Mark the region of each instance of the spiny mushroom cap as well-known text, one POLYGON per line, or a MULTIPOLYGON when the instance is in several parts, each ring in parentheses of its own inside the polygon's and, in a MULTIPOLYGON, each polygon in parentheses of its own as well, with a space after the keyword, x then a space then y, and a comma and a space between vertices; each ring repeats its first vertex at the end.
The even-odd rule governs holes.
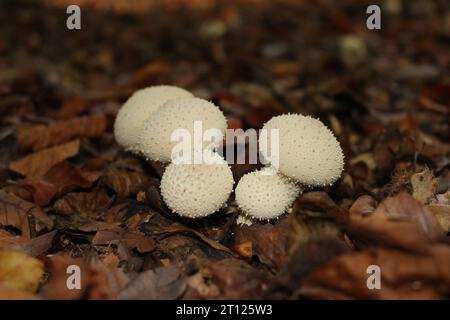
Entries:
POLYGON ((241 178, 236 188, 235 193, 237 204, 245 214, 251 218, 262 220, 276 218, 283 214, 291 205, 301 191, 299 187, 286 178, 278 174, 273 169, 265 168, 264 169, 248 173, 241 178))
MULTIPOLYGON (((192 158, 194 154, 194 125, 195 121, 201 121, 202 127, 202 134, 209 129, 219 129, 223 136, 227 126, 227 122, 225 117, 221 110, 214 104, 206 100, 199 98, 183 98, 181 99, 171 100, 164 104, 161 108, 145 121, 141 134, 137 148, 146 157, 155 161, 167 162, 171 161, 171 154, 173 149, 180 141, 171 142, 171 135, 177 129, 186 129, 190 134, 191 140, 190 142, 192 158)), ((202 150, 210 143, 202 139, 203 143, 202 150)), ((216 148, 222 141, 214 144, 216 148)))
MULTIPOLYGON (((311 186, 321 186, 330 185, 336 181, 340 176, 344 165, 344 158, 342 150, 339 143, 331 131, 319 120, 310 117, 297 114, 287 114, 274 117, 265 124, 263 129, 267 129, 267 148, 270 157, 271 139, 270 129, 279 129, 279 171, 283 174, 305 185, 311 186)), ((262 152, 268 152, 264 148, 260 148, 262 152)))
POLYGON ((133 93, 129 99, 124 104, 119 111, 115 120, 114 127, 114 133, 116 141, 125 148, 129 149, 133 149, 138 141, 138 138, 143 127, 143 124, 146 119, 166 102, 172 99, 194 97, 191 93, 179 87, 166 85, 159 85, 141 89, 133 93))
POLYGON ((232 173, 226 161, 214 152, 214 157, 216 157, 215 164, 177 164, 173 163, 169 164, 164 173, 161 180, 161 193, 164 201, 170 209, 181 216, 192 218, 199 218, 207 216, 217 211, 224 205, 232 191, 234 182, 232 173))

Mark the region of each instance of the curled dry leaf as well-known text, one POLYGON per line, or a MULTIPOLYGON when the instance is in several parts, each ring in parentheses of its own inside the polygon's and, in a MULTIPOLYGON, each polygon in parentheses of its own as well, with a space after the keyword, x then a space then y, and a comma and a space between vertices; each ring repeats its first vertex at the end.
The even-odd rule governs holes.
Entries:
POLYGON ((56 234, 56 231, 49 232, 40 236, 28 240, 24 237, 14 237, 10 235, 6 235, 7 232, 0 229, 0 249, 5 249, 18 251, 22 252, 31 256, 38 256, 42 254, 48 250, 52 245, 53 240, 56 234))
POLYGON ((7 287, 0 284, 0 300, 38 300, 39 298, 38 296, 24 291, 13 288, 7 287))
POLYGON ((170 265, 166 267, 161 267, 151 270, 144 271, 131 280, 128 284, 119 294, 119 298, 123 300, 135 299, 177 299, 182 295, 186 288, 186 280, 181 276, 180 271, 175 265, 170 265))
POLYGON ((215 299, 220 298, 233 300, 246 299, 263 299, 265 291, 268 289, 273 279, 267 272, 254 268, 244 261, 236 259, 224 259, 215 263, 211 263, 203 268, 199 273, 205 281, 195 281, 189 281, 192 290, 189 290, 189 296, 185 296, 186 299, 192 298, 215 299), (209 291, 206 287, 213 288, 209 291), (208 287, 204 282, 208 282, 208 287), (221 296, 216 296, 219 292, 221 296))
POLYGON ((423 171, 412 175, 411 179, 411 183, 413 191, 412 195, 415 199, 424 204, 428 203, 431 198, 435 195, 437 188, 438 183, 436 179, 434 178, 433 174, 428 168, 423 171))
POLYGON ((442 230, 437 222, 435 218, 427 208, 416 200, 409 194, 405 192, 402 192, 393 197, 389 197, 382 201, 373 214, 374 216, 379 215, 384 215, 387 219, 396 220, 413 221, 419 225, 423 233, 431 239, 436 240, 441 239, 443 234, 442 230))
POLYGON ((112 280, 111 282, 106 273, 106 269, 100 267, 101 263, 94 256, 88 263, 85 260, 73 258, 67 255, 58 254, 50 256, 45 259, 46 266, 50 274, 49 280, 44 286, 42 290, 42 294, 45 298, 53 300, 93 299, 116 299, 116 292, 111 288, 112 280), (74 290, 69 289, 68 284, 71 280, 67 271, 70 266, 75 266, 79 268, 80 272, 80 289, 74 290))
POLYGON ((119 161, 106 167, 104 174, 102 179, 107 186, 114 190, 119 197, 126 197, 144 190, 151 185, 158 187, 159 185, 159 181, 146 175, 140 166, 132 163, 129 161, 119 161))
POLYGON ((299 291, 301 295, 311 298, 328 299, 347 299, 351 298, 364 299, 438 299, 448 297, 450 290, 450 248, 444 245, 429 246, 425 254, 417 254, 382 248, 353 253, 339 256, 321 268, 313 272, 304 279, 303 284, 299 291), (369 290, 367 285, 368 277, 367 268, 373 265, 379 266, 381 271, 381 289, 375 290, 369 290))
POLYGON ((432 213, 435 217, 442 228, 446 233, 450 232, 450 205, 440 204, 431 204, 427 206, 428 208, 432 213))
POLYGON ((246 248, 244 252, 241 251, 240 255, 250 253, 256 255, 262 263, 268 266, 271 270, 276 270, 283 264, 287 254, 288 240, 288 231, 289 225, 286 218, 274 225, 268 223, 263 225, 259 224, 254 224, 250 226, 244 226, 237 228, 235 236, 235 243, 240 249, 246 248), (244 247, 241 245, 246 243, 248 244, 244 247))
POLYGON ((30 293, 34 293, 38 287, 44 272, 44 266, 43 262, 37 259, 20 252, 14 251, 8 251, 0 251, 0 285, 25 291, 30 293))
POLYGON ((117 228, 118 229, 100 230, 98 231, 92 240, 92 245, 108 245, 113 244, 117 245, 121 242, 131 249, 134 248, 141 254, 150 252, 155 249, 155 242, 153 238, 144 235, 138 232, 129 231, 117 228))
POLYGON ((0 190, 0 225, 9 226, 13 226, 22 231, 22 235, 29 239, 34 234, 39 232, 44 229, 51 229, 53 226, 53 220, 38 206, 33 203, 24 200, 12 194, 10 194, 0 190))
POLYGON ((85 172, 66 161, 62 161, 54 166, 41 178, 29 178, 19 181, 19 185, 23 187, 30 192, 32 198, 35 203, 41 206, 45 206, 51 203, 56 198, 66 193, 79 188, 89 188, 99 178, 100 174, 99 172, 85 172))
POLYGON ((9 165, 9 169, 28 177, 41 177, 47 173, 49 169, 59 162, 78 154, 80 146, 80 140, 76 140, 71 142, 43 150, 26 156, 19 160, 13 162, 9 165))
POLYGON ((59 145, 68 141, 85 137, 96 137, 102 134, 106 130, 107 124, 107 119, 102 113, 93 115, 80 117, 65 121, 59 122, 49 126, 43 125, 37 125, 26 128, 20 128, 17 133, 17 138, 19 146, 22 152, 30 150, 34 151, 38 151, 48 147, 59 145))
POLYGON ((189 233, 194 235, 201 239, 204 242, 213 248, 218 250, 223 251, 236 257, 236 254, 232 250, 218 242, 210 239, 201 233, 193 229, 179 223, 174 223, 166 227, 163 227, 153 231, 153 233, 157 234, 174 233, 189 233))
POLYGON ((112 200, 107 194, 105 190, 101 188, 97 188, 90 192, 78 192, 80 193, 73 192, 68 194, 56 201, 53 206, 53 210, 60 214, 68 215, 72 215, 89 216, 95 217, 100 214, 104 213, 105 210, 108 209, 112 202, 112 200))

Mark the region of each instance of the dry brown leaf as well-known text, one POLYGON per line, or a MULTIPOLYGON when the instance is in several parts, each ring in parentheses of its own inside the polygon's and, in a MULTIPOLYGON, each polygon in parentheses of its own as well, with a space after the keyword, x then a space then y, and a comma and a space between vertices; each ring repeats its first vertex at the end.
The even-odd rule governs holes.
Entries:
POLYGON ((412 221, 418 224, 422 230, 423 233, 428 237, 435 240, 442 238, 443 232, 435 218, 427 208, 416 200, 409 194, 405 192, 402 192, 393 197, 389 197, 382 201, 372 215, 382 215, 388 219, 395 220, 412 221))
POLYGON ((19 160, 13 162, 9 165, 9 169, 28 177, 41 177, 47 173, 49 169, 59 162, 78 154, 80 146, 80 140, 74 140, 76 141, 69 142, 65 144, 46 149, 40 151, 26 156, 19 160))
POLYGON ((428 208, 433 214, 436 218, 442 228, 446 233, 450 232, 450 205, 431 204, 427 206, 428 208))
POLYGON ((193 234, 198 237, 207 244, 213 248, 230 254, 234 256, 237 256, 235 252, 218 242, 210 239, 201 233, 193 229, 179 223, 173 223, 167 227, 163 227, 153 231, 155 234, 174 233, 188 233, 193 234))
POLYGON ((250 241, 252 254, 257 255, 262 263, 263 263, 273 270, 277 270, 282 264, 287 255, 288 245, 288 223, 287 219, 284 219, 275 225, 269 223, 264 225, 258 224, 254 224, 250 226, 242 226, 236 230, 235 241, 236 244, 242 244, 250 241))
POLYGON ((186 287, 186 282, 184 278, 181 278, 180 270, 175 265, 169 265, 171 266, 157 268, 153 270, 148 270, 141 273, 129 282, 129 284, 120 292, 119 297, 120 299, 124 300, 133 299, 131 300, 144 299, 177 299, 182 295, 186 287))
POLYGON ((111 230, 102 230, 98 231, 92 240, 92 245, 106 245, 123 243, 130 248, 135 248, 140 253, 147 253, 153 251, 155 248, 155 241, 150 237, 137 232, 134 232, 116 228, 117 229, 111 230))
POLYGON ((438 183, 436 179, 434 178, 433 174, 428 168, 423 171, 412 175, 411 179, 411 183, 413 190, 412 196, 420 202, 424 204, 427 204, 431 198, 435 195, 438 183))
POLYGON ((24 237, 14 237, 13 240, 10 236, 8 241, 4 241, 1 230, 0 231, 0 249, 16 250, 35 257, 40 255, 47 251, 52 245, 53 239, 56 234, 56 230, 37 237, 28 240, 24 237))
POLYGON ((49 126, 43 125, 36 125, 31 127, 18 129, 17 138, 20 149, 23 152, 30 150, 34 151, 38 151, 48 147, 59 145, 68 141, 85 137, 96 137, 102 134, 106 130, 107 124, 107 119, 102 113, 93 115, 80 117, 65 121, 59 122, 49 126))
POLYGON ((22 235, 29 239, 34 234, 46 228, 50 230, 53 226, 53 220, 38 206, 30 202, 24 200, 12 194, 10 194, 0 190, 0 225, 13 226, 22 231, 22 235))
POLYGON ((29 178, 19 181, 19 185, 23 187, 29 191, 34 202, 41 206, 46 206, 54 199, 66 193, 79 188, 88 188, 100 177, 100 172, 85 172, 66 161, 62 161, 54 166, 41 178, 29 178))
POLYGON ((89 299, 116 299, 116 293, 112 286, 113 283, 106 273, 106 267, 102 269, 103 264, 98 259, 94 258, 88 263, 81 259, 76 259, 69 256, 60 254, 46 257, 46 265, 50 273, 50 277, 48 282, 42 290, 42 295, 49 299, 56 300, 89 299), (80 267, 80 289, 74 290, 70 290, 67 286, 67 280, 69 275, 67 272, 69 266, 73 265, 80 267))
POLYGON ((91 216, 94 217, 105 212, 108 209, 112 202, 112 200, 107 194, 104 189, 97 188, 90 192, 81 192, 77 193, 75 192, 69 193, 55 202, 53 206, 53 209, 60 214, 69 215, 91 216))
POLYGON ((7 287, 0 284, 0 300, 38 300, 39 298, 37 295, 31 294, 27 292, 13 288, 7 287))
POLYGON ((0 251, 0 284, 4 286, 21 290, 31 293, 34 293, 37 289, 44 273, 44 266, 43 262, 37 259, 20 252, 14 251, 0 251))
POLYGON ((141 167, 128 161, 119 161, 106 167, 104 174, 102 179, 107 186, 114 190, 119 197, 126 197, 131 194, 135 194, 146 189, 151 185, 158 187, 160 182, 156 179, 150 177, 144 173, 141 167))

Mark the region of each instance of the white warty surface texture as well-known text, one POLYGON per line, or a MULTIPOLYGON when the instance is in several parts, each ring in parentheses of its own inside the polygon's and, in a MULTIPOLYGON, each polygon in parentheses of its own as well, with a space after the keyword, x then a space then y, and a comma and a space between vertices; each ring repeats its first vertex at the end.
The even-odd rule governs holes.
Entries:
POLYGON ((143 128, 143 123, 149 116, 155 112, 166 102, 172 99, 185 98, 194 97, 191 93, 181 88, 173 86, 162 85, 160 86, 154 86, 138 90, 126 101, 119 111, 116 118, 114 126, 114 134, 117 142, 123 147, 129 149, 134 149, 143 128))
POLYGON ((236 200, 239 207, 244 213, 252 218, 262 220, 277 218, 285 212, 292 204, 300 192, 300 188, 286 178, 276 173, 267 175, 261 174, 264 172, 270 172, 268 168, 248 173, 241 178, 235 190, 236 200))
MULTIPOLYGON (((221 110, 211 102, 198 98, 188 98, 186 99, 178 99, 169 101, 149 118, 146 121, 138 145, 139 150, 146 158, 156 161, 167 162, 171 161, 172 150, 180 141, 171 142, 171 135, 177 129, 185 129, 189 131, 191 138, 191 153, 193 159, 194 137, 194 121, 202 121, 202 135, 207 129, 219 129, 223 136, 227 127, 227 122, 225 117, 221 110)), ((209 143, 203 142, 202 151, 209 143)), ((222 140, 213 145, 216 147, 222 143, 222 140)))
POLYGON ((234 182, 232 173, 227 163, 223 160, 214 164, 177 164, 171 163, 166 169, 161 180, 161 193, 164 201, 170 209, 181 216, 192 218, 199 218, 207 216, 219 210, 226 202, 233 189, 234 182))
POLYGON ((270 129, 279 129, 279 171, 286 176, 291 178, 307 186, 321 186, 330 185, 336 181, 340 176, 344 165, 344 158, 342 150, 339 143, 333 134, 321 121, 308 116, 304 116, 297 114, 288 114, 274 117, 265 124, 263 128, 268 130, 268 138, 267 149, 260 150, 270 155, 270 129))

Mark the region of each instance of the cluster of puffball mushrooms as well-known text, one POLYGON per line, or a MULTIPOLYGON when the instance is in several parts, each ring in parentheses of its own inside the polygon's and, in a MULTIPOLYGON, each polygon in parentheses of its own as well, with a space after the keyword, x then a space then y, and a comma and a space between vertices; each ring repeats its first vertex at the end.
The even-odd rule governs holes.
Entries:
MULTIPOLYGON (((228 164, 216 151, 220 143, 208 143, 203 146, 214 162, 195 164, 179 164, 172 161, 172 148, 176 145, 171 139, 172 132, 182 127, 193 134, 195 121, 202 121, 203 130, 218 129, 224 134, 227 127, 227 121, 221 110, 211 102, 193 96, 190 92, 176 86, 160 85, 138 90, 126 101, 119 111, 114 124, 114 134, 117 142, 126 149, 146 159, 152 163, 162 163, 166 166, 161 179, 161 194, 164 201, 171 210, 181 216, 191 218, 202 218, 210 215, 224 206, 233 190, 234 181, 232 172, 228 164)), ((344 165, 342 149, 331 131, 319 120, 298 114, 287 114, 274 117, 264 124, 263 129, 279 129, 279 158, 277 168, 271 166, 270 161, 264 168, 248 173, 241 178, 235 190, 236 201, 242 213, 238 219, 238 224, 251 224, 258 220, 269 220, 277 218, 289 209, 298 195, 307 187, 332 185, 340 176, 344 165)), ((259 150, 264 154, 268 154, 268 150, 259 150)), ((272 144, 260 144, 261 148, 272 144)))

